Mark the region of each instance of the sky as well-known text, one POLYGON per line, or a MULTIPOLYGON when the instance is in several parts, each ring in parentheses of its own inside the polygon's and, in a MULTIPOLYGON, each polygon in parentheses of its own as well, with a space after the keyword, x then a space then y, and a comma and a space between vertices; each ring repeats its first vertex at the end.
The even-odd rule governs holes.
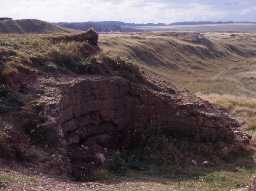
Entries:
POLYGON ((95 21, 118 21, 142 23, 152 22, 157 23, 159 22, 168 23, 184 21, 256 21, 256 0, 0 0, 0 17, 11 17, 15 19, 39 19, 52 22, 59 22, 63 21, 70 22, 95 21))

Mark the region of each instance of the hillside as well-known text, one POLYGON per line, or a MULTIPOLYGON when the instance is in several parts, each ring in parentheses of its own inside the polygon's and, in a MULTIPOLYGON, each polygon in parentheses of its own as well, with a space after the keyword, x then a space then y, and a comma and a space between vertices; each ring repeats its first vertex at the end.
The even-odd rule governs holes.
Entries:
POLYGON ((124 24, 126 23, 115 21, 105 21, 101 22, 89 22, 65 23, 67 22, 58 23, 56 24, 62 27, 68 28, 72 29, 85 31, 91 28, 93 28, 98 32, 120 32, 125 31, 122 26, 126 25, 124 24))
POLYGON ((65 22, 55 23, 58 25, 62 27, 68 28, 76 30, 80 30, 85 31, 91 28, 93 28, 98 32, 132 32, 143 31, 137 28, 138 27, 158 27, 167 26, 166 24, 162 23, 156 23, 158 24, 152 23, 143 23, 145 24, 139 23, 128 23, 117 21, 100 21, 98 22, 65 22))
MULTIPOLYGON (((251 144, 256 146, 256 124, 255 111, 256 103, 255 99, 256 93, 255 79, 256 59, 255 49, 256 37, 254 33, 213 33, 209 32, 205 33, 199 33, 191 32, 187 33, 175 32, 170 33, 140 33, 127 35, 106 35, 102 36, 100 41, 103 51, 114 56, 119 56, 123 59, 127 59, 141 67, 151 71, 153 75, 161 75, 170 84, 174 84, 180 88, 185 88, 203 99, 227 109, 242 125, 243 130, 252 136, 251 144)), ((216 172, 215 177, 224 177, 225 186, 231 182, 247 176, 250 180, 250 175, 243 174, 240 178, 240 173, 225 175, 220 172, 216 172)), ((223 186, 219 190, 225 190, 223 185, 213 178, 213 182, 223 186)), ((252 168, 252 173, 256 173, 255 168, 252 168)), ((198 186, 191 186, 194 188, 198 186)))
POLYGON ((117 21, 100 21, 98 22, 66 22, 56 23, 57 25, 62 27, 67 28, 74 30, 86 31, 90 28, 94 28, 98 32, 108 32, 106 33, 113 32, 154 32, 152 31, 158 32, 162 31, 163 32, 203 32, 234 32, 232 33, 239 32, 246 32, 244 33, 252 32, 256 32, 256 22, 214 22, 210 21, 188 22, 178 22, 169 24, 161 23, 128 23, 117 21))
POLYGON ((0 33, 21 33, 19 34, 26 33, 56 33, 67 32, 68 30, 53 24, 46 22, 38 20, 29 19, 19 20, 6 19, 2 19, 1 21, 0 19, 0 33))
POLYGON ((186 21, 184 22, 176 22, 169 24, 172 25, 213 25, 228 24, 255 24, 255 22, 240 22, 228 21, 224 22, 226 21, 220 21, 216 22, 212 21, 186 21))
POLYGON ((255 66, 255 58, 256 54, 255 43, 256 36, 252 34, 236 33, 238 34, 226 33, 207 33, 203 34, 197 33, 140 33, 131 35, 127 34, 105 35, 101 35, 100 44, 106 54, 109 54, 130 60, 141 66, 151 70, 151 71, 159 73, 172 81, 178 86, 187 88, 194 92, 228 94, 250 96, 255 96, 254 78, 248 74, 253 73, 255 66))
POLYGON ((227 108, 232 114, 244 124, 245 128, 248 127, 250 132, 254 135, 255 123, 256 119, 254 114, 255 110, 256 83, 255 74, 256 65, 255 60, 256 56, 255 43, 256 38, 255 34, 241 33, 207 33, 203 34, 195 33, 143 33, 131 35, 106 35, 101 38, 101 45, 106 53, 115 56, 120 56, 121 58, 130 60, 140 66, 149 70, 154 74, 164 76, 167 82, 174 84, 180 88, 184 88, 211 102, 227 108))
POLYGON ((244 188, 249 184, 250 178, 255 171, 254 150, 255 137, 250 136, 254 130, 252 125, 249 129, 242 129, 240 122, 227 112, 236 112, 209 103, 211 94, 232 94, 238 96, 254 96, 254 89, 239 83, 238 79, 249 77, 247 71, 253 72, 254 46, 254 35, 220 34, 210 33, 205 36, 197 33, 142 33, 99 35, 91 29, 85 33, 73 34, 22 35, 10 34, 0 34, 0 126, 0 187, 7 190, 72 190, 96 189, 103 190, 133 190, 137 188, 147 191, 153 187, 157 190, 184 190, 188 189, 226 191, 237 188, 244 188), (184 87, 195 93, 200 93, 202 99, 187 91, 184 87), (236 62, 239 57, 244 65, 238 68, 241 63, 236 62), (80 183, 93 180, 102 182, 80 183))

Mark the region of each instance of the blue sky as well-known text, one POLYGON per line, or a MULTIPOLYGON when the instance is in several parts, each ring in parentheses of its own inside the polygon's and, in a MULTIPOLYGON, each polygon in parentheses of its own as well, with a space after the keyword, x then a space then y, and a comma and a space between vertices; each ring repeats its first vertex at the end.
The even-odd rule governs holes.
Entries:
POLYGON ((114 20, 118 20, 128 22, 160 22, 169 23, 179 21, 201 21, 205 20, 220 21, 256 21, 256 0, 0 0, 0 17, 12 17, 17 19, 24 18, 32 18, 45 20, 55 22, 64 21, 68 21, 72 22, 77 21, 91 21, 114 20))

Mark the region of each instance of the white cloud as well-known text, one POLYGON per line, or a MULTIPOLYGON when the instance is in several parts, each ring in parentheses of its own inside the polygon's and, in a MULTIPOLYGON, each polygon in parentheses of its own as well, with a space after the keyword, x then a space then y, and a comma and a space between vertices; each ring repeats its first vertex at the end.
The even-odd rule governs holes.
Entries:
POLYGON ((117 20, 131 22, 163 22, 170 23, 170 22, 186 20, 188 21, 193 20, 223 20, 227 19, 229 20, 238 19, 237 15, 243 15, 243 18, 249 18, 247 14, 252 13, 248 10, 254 0, 246 0, 242 1, 234 0, 175 0, 172 1, 168 0, 0 0, 0 16, 6 16, 16 18, 34 18, 57 22, 60 21, 73 21, 104 20, 117 20), (236 8, 240 6, 242 9, 236 8))

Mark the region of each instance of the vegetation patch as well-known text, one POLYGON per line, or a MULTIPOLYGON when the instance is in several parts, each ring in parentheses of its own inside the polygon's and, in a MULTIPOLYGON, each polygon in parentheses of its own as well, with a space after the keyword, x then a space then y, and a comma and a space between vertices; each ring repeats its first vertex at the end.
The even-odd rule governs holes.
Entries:
POLYGON ((100 57, 101 62, 104 68, 104 66, 110 67, 109 68, 112 73, 109 73, 113 75, 118 75, 123 77, 131 81, 136 82, 140 82, 144 81, 143 75, 142 74, 138 66, 134 64, 127 60, 122 59, 119 57, 115 57, 113 58, 107 55, 103 54, 100 57))
POLYGON ((0 190, 6 189, 11 182, 13 182, 13 178, 7 175, 0 175, 0 190))
POLYGON ((35 113, 39 111, 33 110, 36 112, 34 113, 24 113, 21 117, 25 118, 22 126, 23 131, 24 129, 25 134, 29 136, 30 140, 33 145, 43 146, 47 146, 52 147, 56 146, 58 139, 56 129, 45 126, 44 125, 45 121, 46 123, 46 119, 43 117, 42 117, 35 113))
POLYGON ((83 73, 86 62, 86 58, 88 58, 90 54, 89 49, 90 45, 88 43, 74 42, 70 42, 66 43, 61 43, 49 50, 49 51, 45 57, 46 62, 50 62, 54 63, 61 68, 69 70, 76 73, 83 73))
POLYGON ((227 95, 211 94, 205 95, 207 94, 199 94, 197 95, 203 99, 207 100, 212 103, 216 104, 228 110, 235 118, 239 119, 242 123, 246 123, 246 132, 253 136, 253 139, 256 139, 256 118, 255 114, 256 110, 256 99, 252 97, 238 96, 227 95))
MULTIPOLYGON (((226 175, 223 179, 216 179, 220 177, 212 177, 209 175, 213 172, 217 173, 223 171, 228 172, 241 167, 241 169, 249 169, 255 165, 253 158, 250 152, 239 152, 239 153, 231 151, 225 154, 225 148, 230 146, 220 143, 207 143, 191 142, 191 140, 181 139, 174 138, 167 133, 157 128, 149 128, 141 137, 137 137, 136 140, 140 140, 142 142, 131 141, 131 144, 126 149, 112 153, 106 164, 106 169, 110 172, 116 175, 127 176, 132 171, 142 174, 152 176, 167 177, 173 180, 180 178, 185 182, 186 179, 198 179, 198 184, 201 180, 206 184, 212 184, 215 180, 221 185, 228 183, 229 181, 226 175)), ((240 176, 236 174, 235 176, 240 176)))
POLYGON ((18 94, 11 90, 9 88, 2 84, 1 86, 0 84, 0 113, 10 112, 15 111, 22 105, 22 102, 20 96, 18 94))

